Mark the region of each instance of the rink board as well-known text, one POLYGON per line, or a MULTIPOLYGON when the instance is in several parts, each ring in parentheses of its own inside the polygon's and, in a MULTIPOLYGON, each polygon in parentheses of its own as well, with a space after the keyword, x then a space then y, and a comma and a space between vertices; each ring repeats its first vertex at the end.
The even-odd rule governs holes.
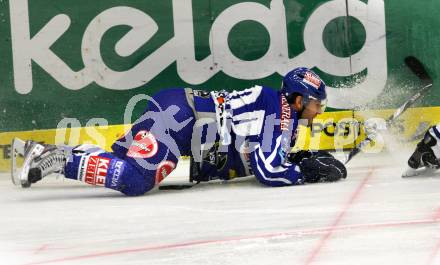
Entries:
MULTIPOLYGON (((328 107, 334 110, 346 110, 361 106, 388 109, 397 107, 421 86, 416 76, 404 66, 404 58, 412 54, 421 60, 436 84, 440 72, 439 55, 440 32, 438 12, 440 1, 429 1, 419 5, 410 0, 394 1, 372 0, 367 1, 349 0, 237 0, 217 1, 195 0, 78 0, 74 1, 64 0, 16 0, 0 2, 1 61, 0 66, 1 93, 0 102, 0 132, 38 130, 56 128, 62 118, 75 118, 81 124, 77 127, 88 126, 91 119, 105 119, 110 124, 129 124, 122 115, 133 98, 140 95, 153 95, 167 88, 186 87, 207 90, 242 90, 259 84, 276 89, 280 87, 282 76, 295 67, 306 66, 317 72, 329 88, 328 107)), ((422 106, 437 106, 440 90, 433 87, 430 96, 425 98, 422 106)), ((138 116, 145 107, 145 102, 139 102, 139 106, 133 112, 133 117, 138 116)))
MULTIPOLYGON (((345 150, 351 148, 365 138, 364 125, 365 121, 373 119, 377 120, 376 123, 390 116, 395 110, 377 110, 375 111, 365 111, 359 112, 345 111, 324 113, 316 118, 313 125, 309 128, 303 127, 299 128, 295 149, 345 150)), ((10 143, 14 137, 48 143, 75 145, 87 143, 99 145, 107 150, 111 150, 112 143, 130 129, 130 125, 111 125, 109 126, 83 127, 73 128, 64 128, 49 130, 42 130, 0 133, 0 171, 9 171, 10 161, 10 143)), ((440 121, 440 107, 423 107, 410 109, 401 116, 392 128, 388 128, 388 132, 392 134, 393 139, 404 145, 406 144, 410 145, 420 138, 429 126, 436 124, 440 121)), ((387 137, 382 137, 378 142, 372 143, 366 151, 369 152, 379 152, 383 150, 387 137)), ((380 135, 385 135, 385 131, 381 131, 380 135)))

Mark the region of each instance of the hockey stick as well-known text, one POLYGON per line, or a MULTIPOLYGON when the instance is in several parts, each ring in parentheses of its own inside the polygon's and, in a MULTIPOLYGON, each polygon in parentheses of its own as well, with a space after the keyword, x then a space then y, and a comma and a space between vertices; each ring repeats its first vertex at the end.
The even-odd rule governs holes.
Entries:
MULTIPOLYGON (((421 62, 416 58, 412 56, 405 57, 405 63, 414 74, 417 75, 422 82, 424 86, 414 95, 401 105, 394 113, 394 114, 389 117, 385 120, 387 127, 390 125, 400 116, 411 106, 412 106, 414 102, 420 98, 431 88, 433 84, 433 80, 428 74, 421 62)), ((346 164, 366 146, 371 143, 370 142, 374 140, 368 136, 349 152, 346 158, 345 163, 346 164)))

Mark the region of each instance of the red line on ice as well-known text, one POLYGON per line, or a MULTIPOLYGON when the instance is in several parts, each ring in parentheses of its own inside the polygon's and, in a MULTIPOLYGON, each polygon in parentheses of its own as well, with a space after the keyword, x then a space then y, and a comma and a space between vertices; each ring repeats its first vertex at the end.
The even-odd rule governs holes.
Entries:
MULTIPOLYGON (((436 245, 428 260, 427 265, 431 265, 434 264, 438 253, 440 250, 440 240, 439 240, 436 245)), ((437 220, 440 220, 440 207, 436 212, 433 218, 437 220)))
POLYGON ((345 205, 341 212, 337 216, 335 220, 334 220, 326 234, 320 239, 318 243, 308 256, 306 260, 305 265, 309 265, 313 263, 316 258, 321 251, 323 247, 330 238, 336 229, 349 208, 351 207, 359 195, 366 185, 366 184, 371 177, 375 169, 371 169, 356 189, 351 195, 348 201, 345 205))
POLYGON ((49 244, 45 244, 41 246, 33 252, 35 253, 33 254, 37 254, 46 249, 47 249, 48 245, 49 244))
POLYGON ((188 247, 201 245, 216 244, 238 241, 258 239, 283 238, 296 236, 313 235, 338 231, 360 229, 368 229, 403 226, 425 224, 429 224, 438 223, 440 220, 436 219, 423 219, 421 220, 417 220, 396 222, 382 223, 361 224, 332 227, 326 227, 311 229, 265 234, 251 236, 233 237, 220 239, 193 241, 171 244, 151 246, 147 246, 138 248, 131 248, 112 251, 92 253, 85 255, 73 256, 55 259, 28 263, 26 265, 46 264, 66 262, 76 260, 84 260, 88 259, 126 254, 152 251, 188 247))

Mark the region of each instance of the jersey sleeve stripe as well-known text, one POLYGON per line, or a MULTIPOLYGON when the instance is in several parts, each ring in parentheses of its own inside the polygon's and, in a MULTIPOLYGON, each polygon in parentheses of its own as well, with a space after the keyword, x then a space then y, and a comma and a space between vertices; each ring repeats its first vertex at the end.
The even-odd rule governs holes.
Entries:
POLYGON ((257 154, 255 152, 255 159, 257 163, 256 162, 257 169, 259 174, 265 181, 274 182, 278 181, 284 183, 288 185, 292 185, 293 183, 289 180, 285 178, 270 178, 266 177, 266 175, 261 168, 258 162, 257 154))

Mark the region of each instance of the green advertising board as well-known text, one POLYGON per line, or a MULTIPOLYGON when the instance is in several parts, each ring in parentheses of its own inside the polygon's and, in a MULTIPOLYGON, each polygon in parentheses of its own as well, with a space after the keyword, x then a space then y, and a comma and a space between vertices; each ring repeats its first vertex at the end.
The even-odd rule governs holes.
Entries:
MULTIPOLYGON (((209 90, 224 89, 242 89, 258 84, 278 88, 283 75, 294 67, 307 66, 319 73, 329 86, 329 105, 333 111, 356 108, 393 108, 402 103, 417 88, 418 82, 404 66, 403 58, 409 54, 421 58, 436 82, 440 67, 439 17, 436 10, 440 10, 440 1, 426 1, 417 4, 409 0, 390 1, 376 0, 363 1, 355 0, 266 0, 250 1, 228 0, 96 0, 92 1, 44 0, 5 0, 0 2, 0 132, 55 128, 63 118, 73 118, 79 121, 73 126, 85 126, 91 118, 104 118, 111 124, 122 124, 126 103, 136 94, 151 94, 169 87, 191 87, 209 90)), ((435 86, 429 97, 418 104, 425 106, 438 106, 439 93, 435 86)), ((142 102, 135 111, 139 113, 143 109, 142 102)))

